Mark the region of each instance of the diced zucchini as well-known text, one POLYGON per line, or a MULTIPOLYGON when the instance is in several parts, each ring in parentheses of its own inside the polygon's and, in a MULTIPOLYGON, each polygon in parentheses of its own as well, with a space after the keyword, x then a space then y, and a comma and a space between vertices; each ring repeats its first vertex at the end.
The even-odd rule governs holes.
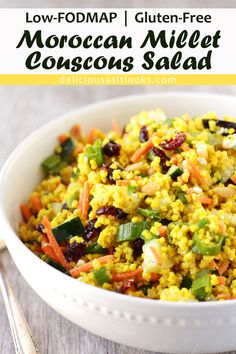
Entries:
POLYGON ((46 263, 50 264, 49 265, 62 272, 68 274, 68 271, 60 264, 56 262, 49 258, 47 258, 46 261, 46 263))
POLYGON ((130 241, 134 240, 139 237, 140 237, 142 233, 145 229, 149 229, 149 223, 145 221, 141 221, 143 222, 138 222, 132 223, 132 222, 120 225, 116 236, 116 241, 119 242, 126 241, 130 241))
POLYGON ((144 295, 147 295, 148 293, 148 289, 152 288, 151 287, 151 285, 145 284, 143 285, 141 285, 138 289, 143 291, 144 295))
POLYGON ((69 239, 74 236, 81 235, 84 233, 84 227, 79 217, 77 217, 67 221, 52 229, 52 231, 57 241, 60 243, 64 241, 69 239))
POLYGON ((178 167, 179 166, 173 165, 169 168, 169 169, 167 173, 167 175, 168 175, 174 180, 176 180, 179 175, 180 177, 183 173, 183 170, 178 167))
POLYGON ((62 148, 60 155, 63 160, 67 160, 70 159, 72 153, 75 147, 73 140, 70 138, 68 138, 68 139, 64 141, 61 145, 61 150, 62 148))
POLYGON ((50 173, 53 174, 59 174, 62 169, 64 168, 68 165, 66 161, 61 161, 61 162, 50 170, 50 173))
POLYGON ((185 288, 190 289, 192 285, 192 281, 191 278, 187 277, 189 276, 184 276, 181 283, 180 287, 183 288, 185 288))
POLYGON ((42 163, 43 168, 45 169, 47 173, 50 173, 50 171, 61 163, 61 159, 59 155, 54 154, 52 155, 51 155, 45 159, 42 163))
POLYGON ((210 127, 210 121, 215 121, 217 126, 222 127, 228 129, 234 129, 236 132, 236 122, 231 122, 222 120, 208 119, 204 119, 202 120, 204 128, 209 129, 210 127))
POLYGON ((108 249, 104 248, 97 243, 95 243, 91 245, 86 248, 86 254, 107 254, 107 250, 108 249))

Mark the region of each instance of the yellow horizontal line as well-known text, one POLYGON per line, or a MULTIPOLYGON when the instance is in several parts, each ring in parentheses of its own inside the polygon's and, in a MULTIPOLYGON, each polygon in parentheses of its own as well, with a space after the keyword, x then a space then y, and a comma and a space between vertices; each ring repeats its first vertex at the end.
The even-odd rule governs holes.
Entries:
POLYGON ((66 75, 58 74, 0 74, 0 85, 76 85, 80 86, 93 85, 152 85, 160 86, 173 85, 236 85, 236 74, 231 75, 217 74, 179 74, 175 75, 171 74, 107 74, 64 74, 66 75))

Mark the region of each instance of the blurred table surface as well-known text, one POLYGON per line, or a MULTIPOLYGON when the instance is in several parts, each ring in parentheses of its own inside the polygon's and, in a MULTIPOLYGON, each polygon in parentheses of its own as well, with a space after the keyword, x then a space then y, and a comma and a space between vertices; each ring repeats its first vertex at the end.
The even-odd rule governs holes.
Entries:
MULTIPOLYGON (((70 110, 98 101, 123 95, 127 95, 144 92, 189 91, 214 92, 236 95, 236 88, 231 86, 179 87, 120 87, 116 86, 112 87, 101 86, 97 87, 6 87, 0 87, 0 167, 15 147, 29 134, 48 121, 70 110)), ((82 329, 60 316, 39 298, 20 275, 7 250, 5 250, 1 255, 16 295, 21 305, 34 337, 39 347, 41 354, 129 354, 151 354, 151 352, 135 349, 109 341, 94 335, 82 329)), ((107 7, 112 6, 108 0, 98 1, 93 0, 83 1, 70 0, 66 1, 60 0, 41 1, 27 0, 0 0, 0 7, 90 7, 107 7)), ((135 7, 175 7, 221 6, 222 1, 195 1, 181 1, 175 0, 167 2, 151 1, 147 2, 140 0, 122 1, 113 1, 112 7, 120 7, 124 6, 135 7)), ((0 354, 14 354, 14 349, 8 322, 2 300, 0 295, 0 354)), ((235 7, 235 0, 223 2, 223 7, 235 7)))

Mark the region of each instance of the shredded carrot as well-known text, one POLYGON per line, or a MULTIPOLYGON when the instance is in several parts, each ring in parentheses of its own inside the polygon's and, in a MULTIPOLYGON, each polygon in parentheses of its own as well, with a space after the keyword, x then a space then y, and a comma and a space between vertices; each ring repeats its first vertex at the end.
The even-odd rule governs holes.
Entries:
POLYGON ((177 154, 175 154, 171 157, 170 162, 173 164, 177 164, 179 154, 175 153, 177 154))
POLYGON ((40 198, 37 196, 34 195, 30 197, 30 201, 34 210, 37 212, 39 212, 42 208, 42 204, 40 198))
POLYGON ((41 254, 42 255, 43 255, 41 247, 38 245, 34 245, 34 248, 32 250, 33 253, 37 255, 41 254))
POLYGON ((202 204, 211 205, 213 204, 213 202, 212 198, 206 197, 200 197, 199 200, 202 204))
POLYGON ((186 152, 187 151, 191 150, 190 149, 189 145, 186 143, 184 143, 181 145, 181 149, 186 152))
POLYGON ((219 268, 216 262, 214 261, 216 260, 212 260, 211 262, 213 266, 217 271, 219 268))
POLYGON ((226 285, 226 278, 223 276, 219 276, 217 277, 218 281, 218 284, 221 285, 226 285))
MULTIPOLYGON (((92 260, 85 264, 80 266, 77 266, 69 271, 72 277, 76 278, 77 277, 83 272, 87 273, 91 271, 93 268, 93 261, 95 260, 92 260)), ((97 260, 95 261, 99 261, 101 265, 103 265, 111 261, 114 261, 115 257, 112 255, 105 255, 107 256, 103 256, 95 259, 97 260)))
POLYGON ((186 167, 190 173, 192 178, 193 177, 196 178, 202 185, 206 185, 206 183, 205 179, 201 174, 194 164, 191 161, 187 160, 186 167))
POLYGON ((150 249, 154 255, 156 260, 156 263, 159 265, 163 264, 162 263, 162 259, 159 253, 156 249, 156 248, 151 246, 150 249))
POLYGON ((215 296, 219 299, 226 300, 235 300, 236 298, 236 297, 233 297, 228 294, 224 294, 220 293, 215 296))
POLYGON ((143 271, 143 269, 142 268, 138 268, 135 270, 129 271, 121 273, 117 273, 112 275, 112 281, 116 282, 125 280, 129 279, 133 279, 137 276, 141 275, 143 271))
POLYGON ((26 222, 29 220, 32 215, 32 212, 31 211, 26 204, 20 204, 20 208, 23 218, 26 222))
POLYGON ((95 137, 95 128, 92 127, 92 129, 91 127, 88 135, 88 143, 92 145, 94 143, 95 137))
POLYGON ((112 130, 113 130, 119 135, 121 135, 121 130, 119 125, 116 119, 112 119, 112 130))
POLYGON ((121 186, 126 186, 131 182, 128 180, 118 180, 117 182, 116 180, 116 185, 121 186))
MULTIPOLYGON (((78 209, 80 213, 81 216, 82 214, 82 206, 83 192, 83 188, 80 192, 79 200, 78 205, 78 209)), ((81 184, 80 182, 79 184, 81 184)))
POLYGON ((236 183, 236 175, 232 175, 234 176, 230 176, 232 177, 230 178, 235 185, 236 183))
POLYGON ((88 182, 85 182, 84 185, 84 187, 80 194, 79 203, 78 209, 79 209, 82 218, 87 219, 88 212, 89 208, 89 203, 90 191, 90 187, 88 182))
POLYGON ((41 248, 42 251, 51 259, 56 262, 58 262, 58 260, 46 236, 44 235, 42 235, 41 248))
POLYGON ((58 260, 58 262, 68 270, 72 267, 70 265, 67 261, 51 229, 51 225, 49 220, 47 216, 45 214, 43 217, 42 223, 44 227, 50 244, 54 252, 56 257, 58 260))
POLYGON ((167 235, 167 228, 164 224, 164 226, 161 226, 159 229, 159 235, 162 237, 166 237, 167 235))
POLYGON ((76 155, 77 155, 83 152, 84 148, 83 144, 77 144, 79 145, 75 148, 74 153, 76 155))
POLYGON ((145 143, 132 155, 130 159, 133 163, 137 162, 141 159, 143 155, 147 153, 153 146, 153 143, 151 138, 150 140, 145 143))
POLYGON ((65 142, 67 139, 68 141, 68 135, 64 134, 62 134, 58 136, 58 139, 61 144, 65 142))
POLYGON ((72 136, 76 138, 76 139, 80 139, 81 137, 81 129, 79 124, 78 124, 74 126, 73 126, 70 132, 72 136))
POLYGON ((221 221, 219 227, 220 225, 220 232, 222 235, 226 235, 226 227, 223 221, 221 221))
POLYGON ((152 282, 156 282, 160 279, 160 275, 153 272, 151 274, 151 278, 150 279, 152 282))
POLYGON ((222 263, 218 271, 221 276, 226 272, 229 266, 229 263, 226 261, 222 263))

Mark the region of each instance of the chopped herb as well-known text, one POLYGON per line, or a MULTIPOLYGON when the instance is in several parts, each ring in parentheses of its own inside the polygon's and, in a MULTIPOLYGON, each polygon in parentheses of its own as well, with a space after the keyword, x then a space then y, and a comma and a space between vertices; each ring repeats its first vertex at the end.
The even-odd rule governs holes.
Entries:
POLYGON ((200 219, 196 225, 198 228, 199 229, 203 228, 205 225, 209 223, 209 220, 207 218, 204 218, 200 219))
POLYGON ((110 279, 106 269, 107 268, 103 267, 98 270, 94 270, 93 272, 93 275, 98 285, 103 285, 105 283, 109 282, 110 279))
POLYGON ((221 251, 222 246, 225 241, 225 236, 220 236, 219 240, 217 243, 205 244, 199 237, 198 232, 195 232, 193 238, 193 244, 192 251, 193 253, 197 253, 203 255, 209 255, 214 256, 218 255, 221 251))
POLYGON ((135 193, 137 189, 137 187, 136 186, 128 185, 127 187, 129 195, 130 194, 135 193))
POLYGON ((137 208, 137 213, 147 218, 155 219, 159 219, 159 215, 157 211, 152 209, 137 208))
POLYGON ((119 242, 126 241, 130 241, 134 240, 139 237, 140 237, 142 233, 145 229, 149 229, 149 223, 145 221, 141 221, 143 222, 138 222, 132 223, 132 222, 124 224, 121 224, 118 229, 118 231, 116 235, 116 241, 119 242))
POLYGON ((149 230, 144 230, 141 235, 141 238, 146 242, 147 242, 153 239, 157 239, 161 237, 160 236, 153 233, 149 230))
POLYGON ((186 198, 186 194, 180 187, 177 192, 177 196, 179 200, 180 199, 183 204, 187 204, 188 202, 186 198))
POLYGON ((88 146, 85 150, 85 157, 86 157, 90 160, 95 160, 99 168, 100 167, 102 166, 104 161, 103 154, 102 143, 100 139, 99 139, 95 141, 95 142, 92 146, 88 146))
POLYGON ((164 122, 162 123, 168 126, 169 127, 171 127, 173 124, 174 118, 166 118, 164 122))
POLYGON ((208 269, 197 274, 197 276, 195 280, 193 280, 191 288, 191 290, 194 296, 200 301, 204 301, 205 299, 211 295, 212 289, 211 281, 209 271, 208 269))

